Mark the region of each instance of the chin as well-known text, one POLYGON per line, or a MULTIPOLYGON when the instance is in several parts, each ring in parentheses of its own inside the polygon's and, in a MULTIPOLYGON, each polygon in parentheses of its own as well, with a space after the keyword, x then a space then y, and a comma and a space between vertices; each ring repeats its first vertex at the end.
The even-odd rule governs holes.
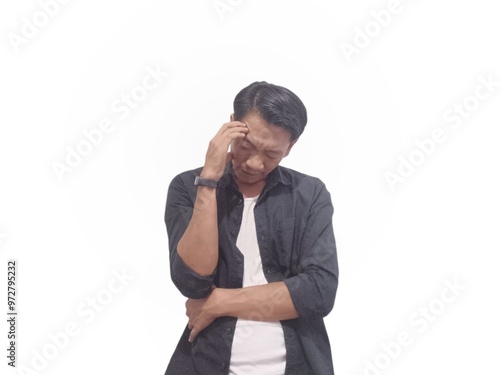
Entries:
POLYGON ((240 170, 236 175, 237 179, 242 182, 248 184, 252 184, 258 182, 262 180, 262 177, 259 175, 252 175, 247 173, 242 170, 240 170))

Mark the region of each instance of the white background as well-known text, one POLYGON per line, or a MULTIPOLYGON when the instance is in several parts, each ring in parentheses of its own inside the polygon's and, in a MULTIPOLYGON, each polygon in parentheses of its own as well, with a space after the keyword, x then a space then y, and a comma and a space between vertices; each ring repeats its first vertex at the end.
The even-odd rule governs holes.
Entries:
POLYGON ((15 47, 13 33, 22 38, 26 20, 44 23, 39 1, 2 2, 0 9, 1 42, 0 235, 2 321, 6 321, 7 259, 17 259, 18 317, 17 365, 25 368, 19 372, 7 366, 7 322, 1 324, 1 372, 27 374, 163 374, 186 322, 183 298, 170 281, 167 239, 163 218, 167 186, 176 173, 202 165, 208 141, 229 117, 236 92, 257 79, 291 88, 308 106, 309 121, 304 134, 283 164, 323 179, 332 195, 341 277, 335 308, 326 319, 337 374, 475 374, 498 373, 500 303, 498 296, 499 209, 498 142, 500 87, 493 88, 487 100, 468 100, 473 109, 455 130, 442 115, 474 94, 482 78, 500 82, 500 25, 493 1, 459 1, 401 0, 398 11, 377 30, 374 13, 388 8, 389 1, 234 1, 220 17, 211 0, 199 1, 71 1, 58 7, 37 32, 15 47), (59 181, 53 163, 65 163, 69 148, 74 150, 84 139, 83 130, 96 129, 104 118, 112 119, 113 130, 59 181), (397 172, 399 164, 417 149, 415 141, 430 137, 437 128, 444 129, 446 141, 436 146, 392 192, 384 174, 397 172), (124 118, 112 110, 113 102, 139 86, 150 68, 170 73, 124 118), (355 35, 369 27, 369 43, 347 58, 341 48, 342 42, 355 46, 355 35), (76 329, 73 336, 54 347, 50 337, 61 333, 69 323, 76 329), (97 297, 106 303, 91 315, 87 299, 97 297), (410 344, 400 349, 390 344, 406 331, 410 344), (114 282, 116 272, 131 275, 125 286, 114 282), (420 308, 432 307, 433 315, 423 319, 420 308), (463 289, 447 291, 448 283, 458 283, 463 289), (392 358, 384 352, 384 344, 392 348, 392 358), (106 290, 111 281, 115 293, 106 290))

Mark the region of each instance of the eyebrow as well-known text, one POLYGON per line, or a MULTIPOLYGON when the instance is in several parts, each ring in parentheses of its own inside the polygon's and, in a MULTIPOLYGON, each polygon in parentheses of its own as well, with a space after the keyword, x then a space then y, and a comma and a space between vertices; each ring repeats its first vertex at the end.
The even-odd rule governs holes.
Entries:
MULTIPOLYGON (((280 154, 281 152, 281 150, 273 149, 265 149, 263 150, 267 153, 276 154, 280 154)), ((242 140, 245 142, 249 143, 252 147, 256 148, 256 147, 253 142, 252 142, 246 137, 242 140)))

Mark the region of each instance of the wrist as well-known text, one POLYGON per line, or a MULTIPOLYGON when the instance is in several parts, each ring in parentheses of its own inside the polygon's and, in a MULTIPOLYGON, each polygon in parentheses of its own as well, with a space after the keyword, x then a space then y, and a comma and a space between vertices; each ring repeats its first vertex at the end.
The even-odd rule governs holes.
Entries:
POLYGON ((231 289, 219 288, 214 288, 210 296, 213 300, 213 302, 210 310, 213 317, 217 318, 219 317, 228 316, 227 305, 230 300, 231 296, 231 289))
POLYGON ((222 177, 223 173, 223 172, 211 170, 210 168, 204 167, 201 172, 200 175, 201 178, 207 179, 218 180, 222 177))
POLYGON ((200 176, 196 176, 195 180, 194 181, 194 185, 198 186, 202 186, 209 187, 214 189, 218 188, 219 184, 219 180, 211 179, 204 178, 200 176))

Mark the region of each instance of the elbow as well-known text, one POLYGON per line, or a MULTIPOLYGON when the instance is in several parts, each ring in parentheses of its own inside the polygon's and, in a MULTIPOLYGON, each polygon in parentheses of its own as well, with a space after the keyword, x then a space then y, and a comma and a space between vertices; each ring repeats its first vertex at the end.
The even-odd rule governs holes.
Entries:
POLYGON ((327 316, 332 310, 334 305, 338 283, 336 275, 331 274, 327 275, 317 273, 309 274, 304 273, 285 280, 297 312, 300 318, 307 319, 318 319, 327 316))
POLYGON ((174 284, 181 293, 185 297, 193 299, 199 299, 207 297, 210 293, 212 289, 212 285, 210 282, 206 282, 200 283, 196 281, 190 280, 184 280, 177 278, 171 278, 174 284))
POLYGON ((338 280, 335 278, 329 285, 325 287, 321 290, 319 290, 319 295, 317 299, 317 304, 316 315, 323 318, 327 316, 333 309, 335 301, 337 288, 338 284, 338 280))
POLYGON ((210 293, 214 286, 215 272, 213 274, 205 276, 200 275, 186 265, 178 255, 175 255, 171 267, 171 278, 174 284, 181 293, 183 295, 188 298, 199 299, 207 297, 210 293))

